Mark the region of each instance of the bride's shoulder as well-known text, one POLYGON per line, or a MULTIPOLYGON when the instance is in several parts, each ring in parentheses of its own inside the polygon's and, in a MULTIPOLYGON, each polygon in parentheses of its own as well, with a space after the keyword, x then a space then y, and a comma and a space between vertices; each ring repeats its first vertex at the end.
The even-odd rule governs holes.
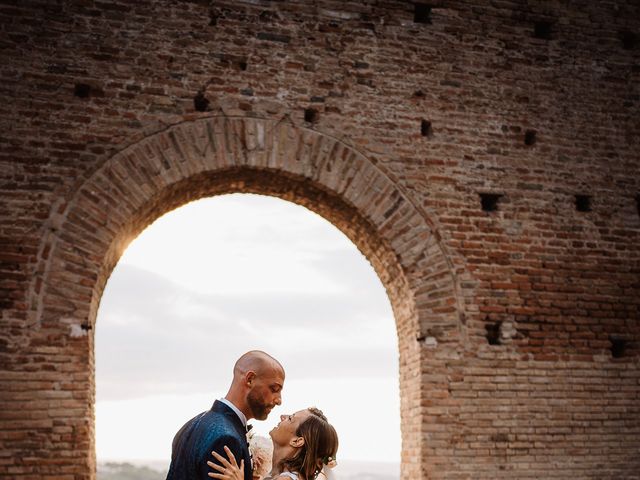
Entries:
POLYGON ((289 472, 283 472, 278 475, 279 476, 273 477, 272 476, 272 480, 299 480, 299 476, 297 474, 289 472))

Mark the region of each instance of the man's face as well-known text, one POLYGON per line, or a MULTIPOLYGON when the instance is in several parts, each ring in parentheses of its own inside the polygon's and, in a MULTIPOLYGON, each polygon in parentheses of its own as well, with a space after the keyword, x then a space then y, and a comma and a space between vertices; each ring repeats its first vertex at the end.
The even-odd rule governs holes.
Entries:
POLYGON ((259 420, 265 420, 274 407, 281 404, 281 393, 284 381, 284 374, 280 369, 274 368, 255 376, 252 381, 251 388, 247 395, 247 402, 251 410, 253 417, 259 420))

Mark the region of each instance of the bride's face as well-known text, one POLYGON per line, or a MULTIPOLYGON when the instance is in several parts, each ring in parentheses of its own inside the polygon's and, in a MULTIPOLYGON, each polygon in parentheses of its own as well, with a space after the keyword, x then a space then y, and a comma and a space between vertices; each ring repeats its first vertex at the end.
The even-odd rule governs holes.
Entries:
POLYGON ((289 415, 280 415, 280 422, 269 432, 274 444, 283 446, 292 444, 298 438, 296 434, 299 425, 307 419, 311 413, 308 409, 304 409, 289 415))

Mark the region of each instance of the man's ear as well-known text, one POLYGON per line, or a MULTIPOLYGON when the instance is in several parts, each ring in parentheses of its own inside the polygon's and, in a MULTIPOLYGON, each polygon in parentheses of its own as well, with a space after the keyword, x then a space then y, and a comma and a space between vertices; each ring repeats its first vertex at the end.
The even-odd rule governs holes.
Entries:
POLYGON ((295 437, 290 440, 290 445, 295 448, 301 448, 305 443, 304 438, 300 436, 301 437, 295 437))
POLYGON ((251 387, 253 382, 257 376, 255 372, 254 371, 250 371, 246 373, 245 377, 245 381, 247 385, 247 386, 251 387))

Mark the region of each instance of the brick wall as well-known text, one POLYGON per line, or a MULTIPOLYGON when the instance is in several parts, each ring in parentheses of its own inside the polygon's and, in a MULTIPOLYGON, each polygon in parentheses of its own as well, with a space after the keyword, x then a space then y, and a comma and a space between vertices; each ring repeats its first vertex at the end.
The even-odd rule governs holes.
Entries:
POLYGON ((157 216, 191 199, 232 191, 272 194, 313 208, 343 230, 369 258, 389 292, 398 326, 403 429, 402 478, 455 479, 495 478, 640 479, 640 6, 637 2, 433 1, 427 6, 404 1, 24 1, 0 1, 0 120, 0 477, 82 479, 95 477, 94 426, 93 322, 104 283, 128 241, 157 216))

